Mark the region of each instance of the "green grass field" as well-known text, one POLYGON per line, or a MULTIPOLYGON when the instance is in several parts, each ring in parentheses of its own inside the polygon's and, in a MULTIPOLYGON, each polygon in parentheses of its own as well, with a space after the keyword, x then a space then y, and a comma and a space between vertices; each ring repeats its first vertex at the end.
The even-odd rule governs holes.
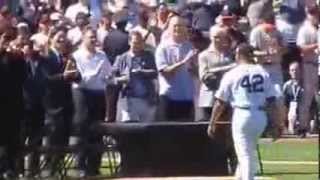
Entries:
POLYGON ((267 176, 272 177, 278 180, 318 180, 319 167, 318 160, 319 154, 318 139, 314 138, 315 139, 302 139, 304 140, 296 139, 284 139, 277 142, 269 143, 260 142, 260 148, 262 159, 262 161, 268 161, 269 163, 263 163, 264 171, 263 176, 267 176), (294 164, 295 161, 297 163, 298 160, 298 164, 294 164), (282 162, 287 161, 289 162, 282 162))
MULTIPOLYGON (((307 138, 305 139, 282 139, 271 143, 268 139, 264 139, 260 141, 259 145, 262 159, 263 163, 264 174, 258 176, 271 177, 277 180, 318 180, 319 167, 318 160, 319 155, 318 138, 307 138)), ((108 174, 110 169, 104 169, 104 173, 108 174)))
MULTIPOLYGON (((318 138, 308 138, 304 139, 282 139, 278 141, 271 143, 268 139, 264 139, 260 141, 259 145, 263 164, 264 174, 257 174, 260 176, 267 177, 271 177, 276 180, 318 180, 319 172, 319 166, 318 159, 319 155, 318 138)), ((109 174, 111 169, 106 169, 102 170, 103 174, 109 174)), ((102 164, 107 165, 106 160, 102 164)))

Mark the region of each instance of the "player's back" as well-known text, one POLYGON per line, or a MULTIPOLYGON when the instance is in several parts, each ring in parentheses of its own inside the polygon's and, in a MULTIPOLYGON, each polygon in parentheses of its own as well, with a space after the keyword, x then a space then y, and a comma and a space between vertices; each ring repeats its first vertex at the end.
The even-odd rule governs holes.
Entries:
POLYGON ((235 68, 227 73, 225 79, 229 81, 230 95, 230 101, 231 105, 235 107, 248 108, 256 108, 263 107, 265 104, 266 98, 274 96, 274 87, 272 86, 270 78, 268 74, 260 65, 248 64, 242 64, 244 65, 239 65, 235 68))

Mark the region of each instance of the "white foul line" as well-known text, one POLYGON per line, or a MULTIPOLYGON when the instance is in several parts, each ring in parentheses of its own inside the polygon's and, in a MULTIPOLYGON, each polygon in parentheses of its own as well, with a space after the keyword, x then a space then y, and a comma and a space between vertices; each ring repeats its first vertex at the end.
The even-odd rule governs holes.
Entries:
POLYGON ((263 164, 280 164, 284 165, 282 164, 291 165, 317 165, 320 163, 316 161, 262 161, 263 164))

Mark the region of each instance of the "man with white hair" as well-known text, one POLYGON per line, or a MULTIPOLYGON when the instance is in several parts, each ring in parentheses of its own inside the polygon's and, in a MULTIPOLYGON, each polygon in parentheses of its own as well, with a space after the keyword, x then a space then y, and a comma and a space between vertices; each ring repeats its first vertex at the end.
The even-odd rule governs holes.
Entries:
POLYGON ((230 35, 227 28, 216 25, 210 28, 210 39, 211 41, 209 47, 204 51, 199 54, 199 76, 201 83, 199 99, 199 104, 201 116, 200 119, 203 120, 209 120, 211 113, 212 108, 214 101, 214 94, 218 88, 221 79, 223 74, 235 66, 231 45, 231 40, 230 35))

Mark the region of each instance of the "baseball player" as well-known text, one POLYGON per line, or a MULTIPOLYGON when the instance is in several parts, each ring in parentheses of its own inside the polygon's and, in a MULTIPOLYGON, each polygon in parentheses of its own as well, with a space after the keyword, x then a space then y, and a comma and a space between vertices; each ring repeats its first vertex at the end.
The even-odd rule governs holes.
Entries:
MULTIPOLYGON (((213 138, 216 134, 215 130, 219 124, 223 124, 225 123, 218 120, 223 114, 228 104, 232 106, 233 112, 231 123, 232 129, 232 136, 239 163, 236 172, 236 180, 253 180, 256 168, 256 162, 255 151, 258 138, 263 132, 267 124, 267 111, 275 117, 279 116, 281 108, 277 108, 278 103, 276 103, 275 98, 277 94, 274 85, 272 85, 268 72, 259 65, 254 64, 252 58, 252 49, 248 44, 244 43, 238 46, 236 50, 236 55, 235 59, 238 64, 236 67, 225 74, 222 80, 219 88, 215 95, 216 100, 213 109, 211 120, 208 129, 209 136, 213 138)), ((281 123, 274 118, 270 118, 274 127, 275 137, 279 137, 281 130, 281 123)))

